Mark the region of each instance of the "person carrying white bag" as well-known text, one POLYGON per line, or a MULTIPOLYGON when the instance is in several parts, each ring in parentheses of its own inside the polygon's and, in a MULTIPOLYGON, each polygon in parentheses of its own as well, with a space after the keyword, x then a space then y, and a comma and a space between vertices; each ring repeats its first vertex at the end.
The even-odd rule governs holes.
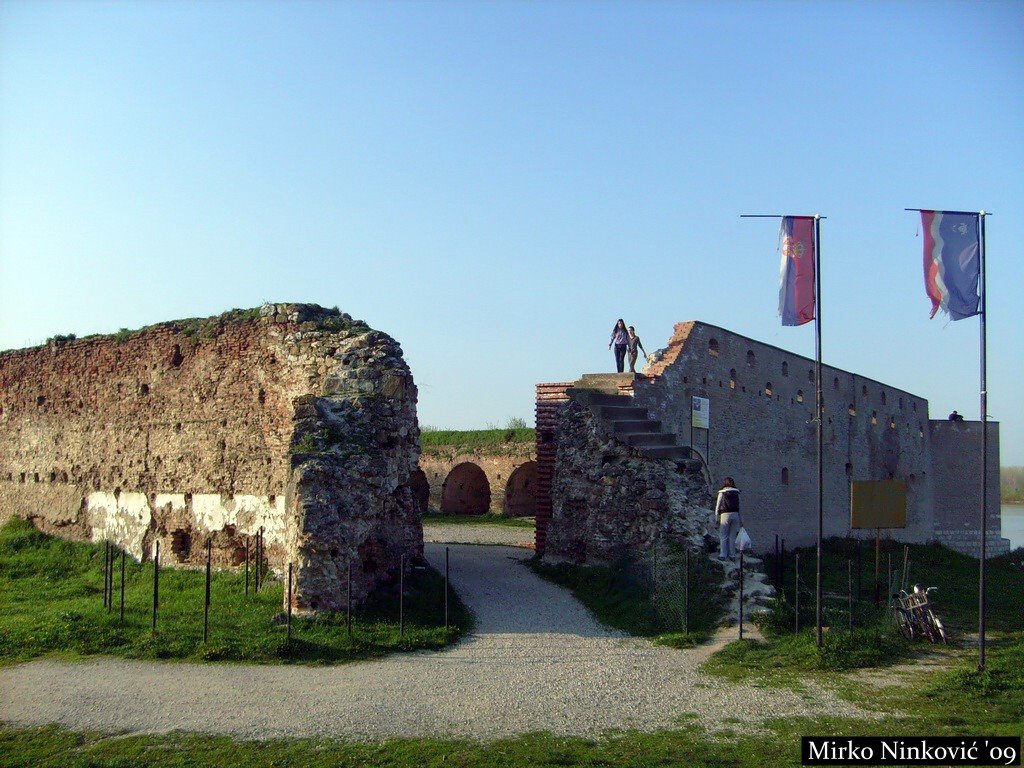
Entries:
POLYGON ((740 511, 739 492, 732 477, 725 477, 717 496, 715 511, 718 518, 720 545, 720 560, 734 560, 736 553, 736 537, 742 526, 742 519, 740 511))

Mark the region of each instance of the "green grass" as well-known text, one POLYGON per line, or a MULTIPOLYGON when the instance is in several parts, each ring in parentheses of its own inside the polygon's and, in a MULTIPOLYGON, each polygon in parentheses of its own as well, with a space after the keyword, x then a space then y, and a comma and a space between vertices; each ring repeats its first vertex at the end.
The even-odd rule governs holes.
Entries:
MULTIPOLYGON (((793 608, 794 559, 788 552, 785 599, 775 601, 775 612, 758 620, 766 641, 737 641, 716 652, 705 666, 708 672, 734 679, 756 679, 760 682, 792 685, 808 673, 888 666, 939 650, 926 642, 907 643, 896 631, 885 605, 885 587, 881 608, 873 605, 874 548, 864 544, 862 562, 863 599, 854 602, 855 630, 850 633, 847 596, 849 581, 848 560, 851 556, 856 570, 855 545, 841 538, 824 541, 823 581, 825 593, 834 595, 825 601, 825 631, 822 649, 817 648, 814 627, 815 552, 811 547, 799 550, 801 565, 801 634, 793 634, 795 615, 793 608)), ((940 587, 932 596, 933 608, 950 630, 954 645, 962 641, 963 633, 976 631, 978 560, 936 544, 908 546, 908 582, 940 587)), ((992 633, 1003 634, 1009 648, 1019 647, 1024 637, 1024 549, 989 561, 987 569, 987 627, 992 633)), ((903 545, 887 542, 882 552, 882 581, 887 582, 888 554, 892 551, 894 572, 903 567, 903 545)), ((775 558, 770 554, 765 560, 766 570, 771 574, 775 558)))
POLYGON ((537 558, 525 563, 541 577, 567 588, 600 622, 635 636, 650 638, 657 642, 675 647, 687 647, 704 641, 712 634, 724 610, 723 600, 718 599, 721 571, 705 555, 694 556, 691 563, 689 612, 689 633, 683 633, 681 578, 678 571, 679 551, 675 550, 672 558, 666 558, 660 566, 659 591, 653 596, 647 579, 637 577, 644 567, 625 560, 609 565, 578 565, 570 563, 549 563, 537 558))
POLYGON ((397 586, 380 588, 354 613, 353 638, 347 636, 344 615, 327 614, 313 619, 293 617, 293 641, 288 644, 284 625, 275 619, 282 611, 283 586, 271 580, 256 594, 245 595, 243 573, 227 571, 212 574, 210 632, 208 645, 202 642, 205 577, 202 571, 161 568, 158 633, 151 634, 153 565, 126 559, 125 620, 121 625, 118 613, 119 562, 115 575, 115 608, 110 614, 102 607, 103 546, 66 541, 45 535, 23 520, 13 519, 0 530, 0 648, 0 663, 11 663, 45 655, 78 657, 100 654, 142 659, 246 661, 264 663, 337 663, 380 656, 395 651, 442 648, 471 627, 472 617, 453 593, 450 605, 451 628, 446 636, 443 626, 443 579, 432 570, 416 571, 406 577, 404 637, 399 637, 397 586))
POLYGON ((427 513, 422 519, 424 524, 447 525, 497 525, 507 527, 530 529, 535 529, 535 519, 531 517, 510 517, 496 514, 464 515, 433 513, 427 513))
POLYGON ((1019 504, 1024 503, 1024 467, 1019 466, 1015 467, 1002 467, 1000 470, 1000 476, 1001 498, 1002 503, 1014 503, 1019 504))
POLYGON ((471 430, 439 430, 426 427, 421 430, 420 441, 422 449, 452 447, 461 449, 484 448, 493 448, 507 444, 536 442, 535 429, 522 427, 499 429, 471 430))

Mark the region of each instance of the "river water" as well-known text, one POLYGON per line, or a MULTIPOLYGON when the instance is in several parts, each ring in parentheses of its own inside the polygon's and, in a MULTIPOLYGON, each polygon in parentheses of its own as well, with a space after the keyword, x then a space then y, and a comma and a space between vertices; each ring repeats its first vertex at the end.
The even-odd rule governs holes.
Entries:
POLYGON ((1024 547, 1024 505, 1018 504, 1002 504, 1001 509, 1002 521, 1002 536, 1010 540, 1011 550, 1020 547, 1024 547))

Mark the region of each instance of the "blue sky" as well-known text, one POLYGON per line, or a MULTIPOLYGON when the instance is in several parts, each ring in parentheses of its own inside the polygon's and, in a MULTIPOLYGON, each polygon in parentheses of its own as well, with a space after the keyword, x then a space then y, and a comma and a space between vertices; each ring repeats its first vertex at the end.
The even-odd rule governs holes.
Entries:
POLYGON ((1024 3, 998 3, 545 3, 4 2, 0 4, 0 348, 36 345, 55 333, 91 334, 285 299, 336 305, 399 339, 419 384, 421 423, 466 428, 532 416, 534 382, 566 380, 613 365, 606 338, 617 316, 636 326, 649 350, 664 345, 675 322, 697 318, 811 356, 814 330, 778 325, 776 223, 738 218, 742 212, 822 213, 824 360, 927 397, 939 418, 954 408, 978 416, 978 322, 927 320, 918 220, 904 206, 988 210, 990 414, 1002 423, 1002 463, 1024 465, 1024 340, 1020 294, 1024 281, 1024 3))

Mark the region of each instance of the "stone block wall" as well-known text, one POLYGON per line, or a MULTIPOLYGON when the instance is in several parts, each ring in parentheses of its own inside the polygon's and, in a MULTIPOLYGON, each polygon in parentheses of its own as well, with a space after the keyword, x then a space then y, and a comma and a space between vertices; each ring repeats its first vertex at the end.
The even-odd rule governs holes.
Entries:
POLYGON ((531 501, 523 498, 522 481, 534 459, 534 444, 509 442, 491 447, 474 449, 451 446, 433 446, 421 452, 420 465, 429 485, 429 505, 436 511, 458 514, 501 514, 514 516, 533 513, 531 501))
POLYGON ((270 564, 281 571, 296 563, 295 609, 340 608, 339 577, 351 558, 357 601, 395 569, 401 553, 422 555, 422 532, 408 483, 419 459, 415 385, 395 340, 340 312, 311 305, 276 304, 205 319, 175 321, 109 336, 53 341, 42 347, 0 353, 0 522, 15 514, 54 534, 75 539, 114 541, 138 558, 150 557, 159 540, 165 565, 199 565, 207 536, 212 538, 217 566, 237 565, 244 556, 245 539, 263 528, 270 564))
POLYGON ((604 432, 582 393, 569 390, 569 400, 560 407, 554 434, 555 458, 550 491, 551 515, 546 530, 545 551, 581 562, 610 561, 628 552, 648 551, 656 540, 685 542, 699 548, 710 521, 711 494, 698 462, 685 462, 681 467, 676 461, 645 458, 632 448, 604 432))

